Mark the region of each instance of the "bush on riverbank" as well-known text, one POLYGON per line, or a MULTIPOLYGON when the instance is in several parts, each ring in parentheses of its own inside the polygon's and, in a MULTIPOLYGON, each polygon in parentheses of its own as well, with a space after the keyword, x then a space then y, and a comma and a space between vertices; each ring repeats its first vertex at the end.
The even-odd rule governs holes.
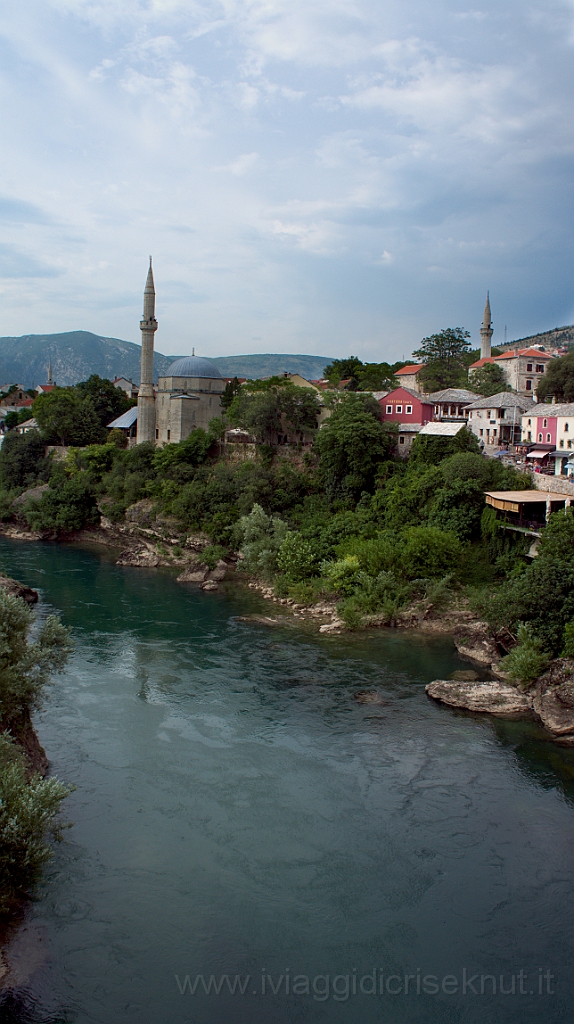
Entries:
POLYGON ((43 779, 37 773, 28 778, 26 758, 13 740, 6 732, 0 736, 0 915, 4 915, 15 909, 21 900, 29 895, 38 879, 43 866, 52 855, 47 839, 59 839, 62 827, 57 824, 57 816, 61 802, 71 791, 55 778, 43 779))
POLYGON ((21 733, 29 724, 30 711, 39 705, 43 689, 52 673, 63 669, 70 651, 70 635, 55 616, 48 617, 34 640, 29 639, 34 614, 23 600, 0 589, 0 913, 5 913, 20 898, 28 894, 36 881, 41 867, 51 853, 46 838, 57 834, 56 815, 61 801, 69 791, 55 779, 43 779, 36 773, 30 777, 28 760, 17 742, 21 733))

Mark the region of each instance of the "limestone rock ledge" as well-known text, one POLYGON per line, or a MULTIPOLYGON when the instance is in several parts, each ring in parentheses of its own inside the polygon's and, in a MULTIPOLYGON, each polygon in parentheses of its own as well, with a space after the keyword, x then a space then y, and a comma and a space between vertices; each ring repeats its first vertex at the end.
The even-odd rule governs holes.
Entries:
POLYGON ((427 685, 426 690, 429 696, 447 705, 472 711, 500 715, 522 715, 532 710, 532 696, 511 685, 496 680, 473 682, 436 680, 427 685))
POLYGON ((500 680, 480 681, 476 682, 456 680, 436 680, 427 685, 426 691, 429 696, 451 707, 500 716, 516 716, 530 713, 540 721, 554 741, 563 746, 574 747, 574 659, 555 659, 547 671, 530 688, 523 690, 516 686, 500 680))

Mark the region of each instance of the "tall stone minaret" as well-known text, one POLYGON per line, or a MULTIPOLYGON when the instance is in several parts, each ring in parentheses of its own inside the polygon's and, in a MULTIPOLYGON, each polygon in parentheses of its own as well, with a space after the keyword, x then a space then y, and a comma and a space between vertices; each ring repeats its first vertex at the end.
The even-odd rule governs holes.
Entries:
POLYGON ((491 358, 491 340, 493 332, 491 317, 491 312, 489 298, 489 292, 487 291, 486 301, 482 324, 480 329, 481 341, 481 358, 491 358))
POLYGON ((142 334, 142 343, 140 381, 138 400, 137 442, 150 441, 155 444, 156 417, 154 389, 154 372, 153 368, 154 354, 154 335, 158 325, 155 316, 155 292, 151 258, 144 293, 144 300, 143 317, 139 324, 142 334))

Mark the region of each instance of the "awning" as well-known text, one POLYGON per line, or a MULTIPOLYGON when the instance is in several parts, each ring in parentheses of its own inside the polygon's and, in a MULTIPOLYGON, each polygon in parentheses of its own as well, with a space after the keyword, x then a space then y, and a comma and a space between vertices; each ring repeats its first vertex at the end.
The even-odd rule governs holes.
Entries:
POLYGON ((120 416, 107 425, 108 430, 116 428, 123 429, 127 429, 133 426, 137 419, 138 411, 137 406, 134 406, 125 413, 120 416))
POLYGON ((535 450, 527 454, 526 458, 536 459, 540 459, 545 457, 551 453, 547 450, 535 450))

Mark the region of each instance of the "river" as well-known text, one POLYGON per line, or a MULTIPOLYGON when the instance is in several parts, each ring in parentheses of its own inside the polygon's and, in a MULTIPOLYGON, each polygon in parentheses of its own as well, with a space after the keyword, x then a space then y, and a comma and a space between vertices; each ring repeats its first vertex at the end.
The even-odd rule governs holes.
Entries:
POLYGON ((12 967, 11 987, 0 997, 1 1019, 8 1024, 317 1024, 328 1022, 403 1024, 555 1024, 572 1019, 572 848, 574 755, 547 742, 531 722, 505 722, 451 711, 426 699, 423 684, 465 667, 449 641, 386 631, 326 638, 294 625, 273 628, 237 621, 237 616, 264 607, 251 590, 230 586, 210 595, 176 583, 170 572, 117 567, 111 555, 71 546, 0 541, 0 569, 41 591, 40 614, 56 608, 73 633, 75 648, 69 667, 51 688, 36 723, 56 776, 77 788, 64 804, 64 817, 74 823, 48 866, 38 895, 7 951, 12 967), (380 703, 360 703, 354 695, 362 689, 378 691, 380 703))

